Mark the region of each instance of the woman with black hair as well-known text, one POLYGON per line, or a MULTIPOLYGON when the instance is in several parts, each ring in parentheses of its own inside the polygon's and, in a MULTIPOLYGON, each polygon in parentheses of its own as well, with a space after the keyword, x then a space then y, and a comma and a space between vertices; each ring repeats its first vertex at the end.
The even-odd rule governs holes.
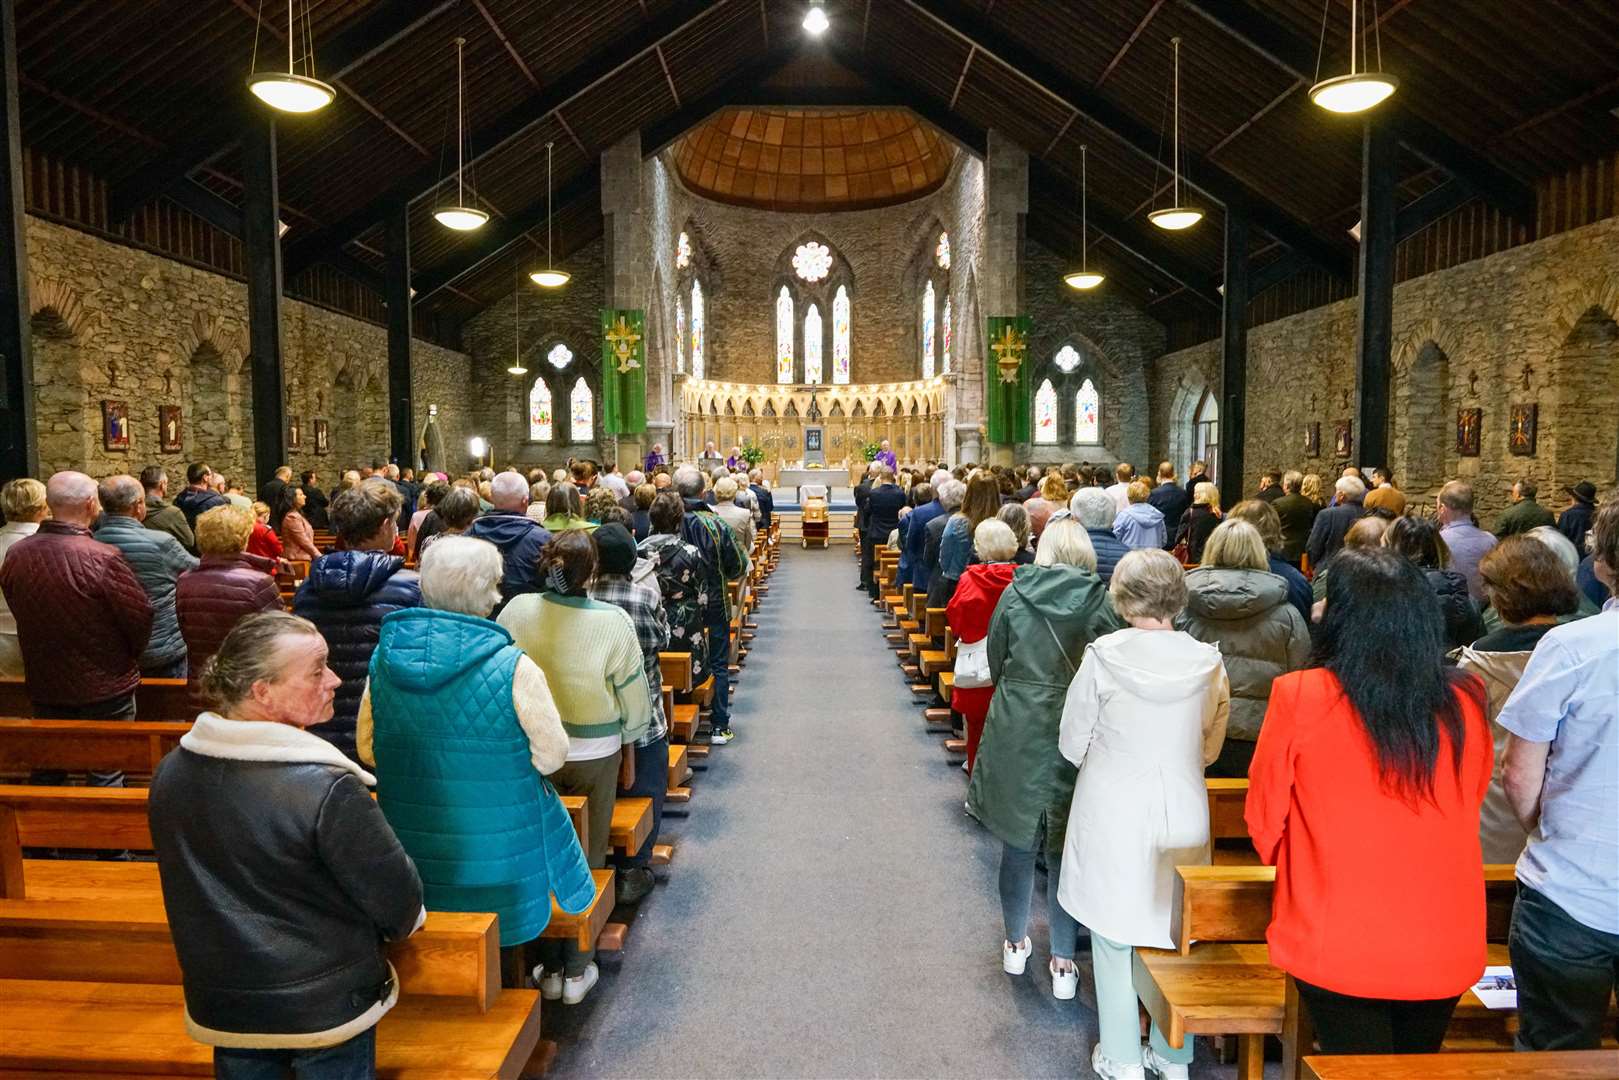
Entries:
POLYGON ((1468 645, 1482 636, 1486 630, 1481 614, 1469 594, 1467 579, 1462 574, 1450 569, 1450 553, 1436 520, 1401 515, 1392 521, 1383 537, 1383 545, 1404 556, 1422 570, 1443 614, 1445 630, 1444 650, 1448 651, 1468 645))
POLYGON ((311 562, 320 558, 322 554, 314 541, 312 525, 306 515, 307 495, 301 487, 287 485, 280 490, 273 505, 269 524, 281 539, 283 547, 283 557, 289 560, 307 560, 311 562))
POLYGON ((1486 952, 1479 814, 1494 762, 1483 689, 1476 678, 1443 665, 1444 623, 1417 564, 1388 550, 1344 550, 1335 559, 1310 667, 1276 678, 1252 763, 1245 818, 1262 861, 1277 867, 1273 916, 1267 934, 1271 962, 1293 976, 1327 1054, 1437 1052, 1457 1001, 1483 970, 1486 952))

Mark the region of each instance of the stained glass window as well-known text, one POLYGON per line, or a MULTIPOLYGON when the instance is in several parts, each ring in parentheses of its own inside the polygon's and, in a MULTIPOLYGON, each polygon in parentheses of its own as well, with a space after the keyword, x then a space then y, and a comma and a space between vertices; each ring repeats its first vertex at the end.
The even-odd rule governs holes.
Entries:
POLYGON ((1041 384, 1034 397, 1033 416, 1033 443, 1038 444, 1054 444, 1058 443, 1057 422, 1057 397, 1056 392, 1050 380, 1046 379, 1041 384))
POLYGON ((573 443, 583 443, 592 441, 594 431, 593 422, 593 396, 582 375, 577 380, 570 394, 570 438, 573 443))
POLYGON ((677 298, 676 325, 676 372, 684 372, 685 368, 686 346, 686 312, 684 298, 677 298))
POLYGON ((936 246, 935 255, 938 267, 949 270, 951 257, 950 250, 950 244, 947 232, 941 232, 936 246))
POLYGON ((573 358, 573 354, 565 344, 557 343, 547 354, 547 360, 554 367, 560 370, 568 366, 573 358))
POLYGON ((850 379, 850 301, 846 287, 840 285, 834 298, 833 311, 833 384, 848 384, 850 379))
POLYGON ((704 313, 704 299, 700 282, 693 281, 690 320, 691 370, 694 377, 700 379, 704 377, 705 318, 704 313))
POLYGON ((935 290, 930 280, 926 285, 922 299, 921 326, 921 365, 923 378, 930 378, 934 375, 935 359, 935 290))
POLYGON ((777 295, 775 310, 777 382, 783 384, 792 383, 794 376, 794 353, 793 340, 794 332, 793 301, 785 284, 777 295))
POLYGON ((1077 351, 1070 345, 1065 345, 1059 350, 1054 359, 1055 365, 1065 374, 1072 372, 1081 363, 1081 358, 1077 351))
POLYGON ((819 384, 822 379, 822 318, 816 305, 812 303, 807 312, 804 323, 804 381, 809 384, 819 384))
POLYGON ((553 437, 552 395, 543 375, 534 382, 529 397, 529 438, 534 441, 549 442, 553 437))
POLYGON ((942 373, 947 374, 951 373, 953 336, 951 299, 947 295, 942 314, 942 363, 941 367, 942 373))
POLYGON ((681 232, 677 238, 676 267, 684 269, 690 265, 692 249, 687 233, 681 232))
POLYGON ((1098 393, 1091 379, 1085 378, 1076 393, 1075 402, 1075 443, 1099 443, 1099 415, 1100 403, 1098 393))
POLYGON ((792 260, 792 266, 799 277, 807 282, 816 282, 825 278, 829 273, 832 262, 832 254, 829 248, 815 241, 798 246, 792 260))

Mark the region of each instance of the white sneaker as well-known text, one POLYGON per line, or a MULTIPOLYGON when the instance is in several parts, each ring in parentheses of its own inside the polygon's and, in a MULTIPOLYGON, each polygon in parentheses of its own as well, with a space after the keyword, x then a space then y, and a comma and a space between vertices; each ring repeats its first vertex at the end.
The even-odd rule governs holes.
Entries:
POLYGON ((1056 1000, 1071 1000, 1075 998, 1077 992, 1078 976, 1077 968, 1071 968, 1066 971, 1058 971, 1055 967, 1053 962, 1047 966, 1052 979, 1053 993, 1056 1000))
POLYGON ((1143 1061, 1145 1068, 1154 1072, 1163 1080, 1186 1080, 1189 1076, 1189 1065, 1173 1063, 1163 1058, 1149 1043, 1143 1049, 1143 1061))
POLYGON ((559 1000, 563 994, 563 974, 559 971, 547 973, 542 965, 536 965, 532 970, 532 977, 535 985, 539 987, 543 1000, 559 1000))
POLYGON ((574 1005, 582 1002, 599 980, 599 969, 595 963, 591 963, 580 976, 567 978, 563 981, 562 1000, 565 1005, 574 1005))
POLYGON ((1003 969, 1006 973, 1014 975, 1022 975, 1025 971, 1027 960, 1032 951, 1032 943, 1027 936, 1018 946, 1003 942, 1003 969))
POLYGON ((1098 1042, 1094 1047, 1091 1059, 1091 1067, 1094 1073, 1105 1080, 1145 1080, 1145 1073, 1142 1064, 1121 1064, 1103 1055, 1101 1046, 1098 1042))

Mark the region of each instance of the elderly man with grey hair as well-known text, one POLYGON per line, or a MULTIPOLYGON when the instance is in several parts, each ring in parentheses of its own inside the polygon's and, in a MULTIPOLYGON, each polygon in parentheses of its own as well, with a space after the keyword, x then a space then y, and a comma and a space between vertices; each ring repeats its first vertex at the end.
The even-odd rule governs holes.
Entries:
POLYGON ((1117 537, 1111 528, 1118 511, 1113 498, 1105 489, 1092 487, 1081 488, 1069 501, 1070 512, 1086 530, 1097 557, 1097 574, 1105 584, 1110 582, 1113 569, 1129 550, 1117 537))
POLYGON ((525 478, 517 472, 502 472, 492 478, 490 495, 493 508, 482 514, 467 531, 468 536, 490 542, 501 552, 504 563, 504 573, 501 584, 501 607, 517 595, 544 591, 538 566, 540 552, 551 537, 550 532, 528 515, 531 490, 525 478))
MULTIPOLYGON (((84 473, 69 471, 54 474, 47 484, 46 499, 51 515, 34 534, 12 545, 0 570, 0 584, 15 619, 26 671, 26 688, 36 717, 66 719, 127 719, 135 716, 135 693, 140 677, 139 662, 152 632, 152 607, 143 588, 122 552, 91 537, 90 528, 100 509, 96 482, 84 473)), ((92 782, 112 783, 119 774, 92 774, 92 782)))
POLYGON ((143 678, 179 678, 187 677, 187 647, 179 627, 176 610, 176 590, 178 575, 201 565, 172 535, 144 527, 146 508, 145 488, 134 476, 118 475, 102 480, 97 491, 103 514, 93 531, 95 539, 118 548, 135 573, 152 606, 153 620, 149 641, 139 661, 143 678))
POLYGON ((1352 475, 1343 475, 1334 483, 1335 503, 1317 514, 1305 549, 1312 568, 1324 567, 1326 560, 1343 547, 1345 537, 1356 521, 1365 514, 1363 506, 1366 488, 1362 480, 1352 475))
POLYGON ((951 517, 960 508, 965 496, 966 486, 963 481, 948 476, 935 486, 935 496, 942 509, 923 526, 924 534, 922 564, 923 572, 930 585, 939 565, 943 532, 951 517))
POLYGON ((696 548, 704 565, 707 606, 704 615, 705 633, 715 681, 711 728, 711 743, 725 746, 733 737, 730 724, 729 693, 729 582, 739 580, 744 573, 746 556, 733 530, 703 498, 705 482, 702 472, 693 465, 681 465, 673 473, 673 484, 681 496, 686 510, 680 529, 681 539, 696 548))
POLYGON ((765 483, 763 471, 756 467, 747 472, 747 485, 754 497, 758 512, 756 520, 760 529, 768 532, 772 523, 774 511, 773 496, 765 483))

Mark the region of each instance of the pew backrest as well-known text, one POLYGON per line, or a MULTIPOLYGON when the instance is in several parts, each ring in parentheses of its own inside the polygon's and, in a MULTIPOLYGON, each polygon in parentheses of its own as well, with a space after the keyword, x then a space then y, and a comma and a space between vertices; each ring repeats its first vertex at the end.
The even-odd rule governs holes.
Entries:
MULTIPOLYGON (((142 679, 136 693, 136 714, 142 720, 193 720, 199 710, 185 679, 149 679, 142 679)), ((0 717, 33 717, 36 712, 27 692, 24 680, 16 677, 0 678, 0 717)))
POLYGON ((0 718, 0 771, 15 772, 39 769, 58 769, 74 772, 90 770, 116 770, 145 774, 153 773, 162 757, 175 747, 192 724, 182 721, 113 721, 0 718))

